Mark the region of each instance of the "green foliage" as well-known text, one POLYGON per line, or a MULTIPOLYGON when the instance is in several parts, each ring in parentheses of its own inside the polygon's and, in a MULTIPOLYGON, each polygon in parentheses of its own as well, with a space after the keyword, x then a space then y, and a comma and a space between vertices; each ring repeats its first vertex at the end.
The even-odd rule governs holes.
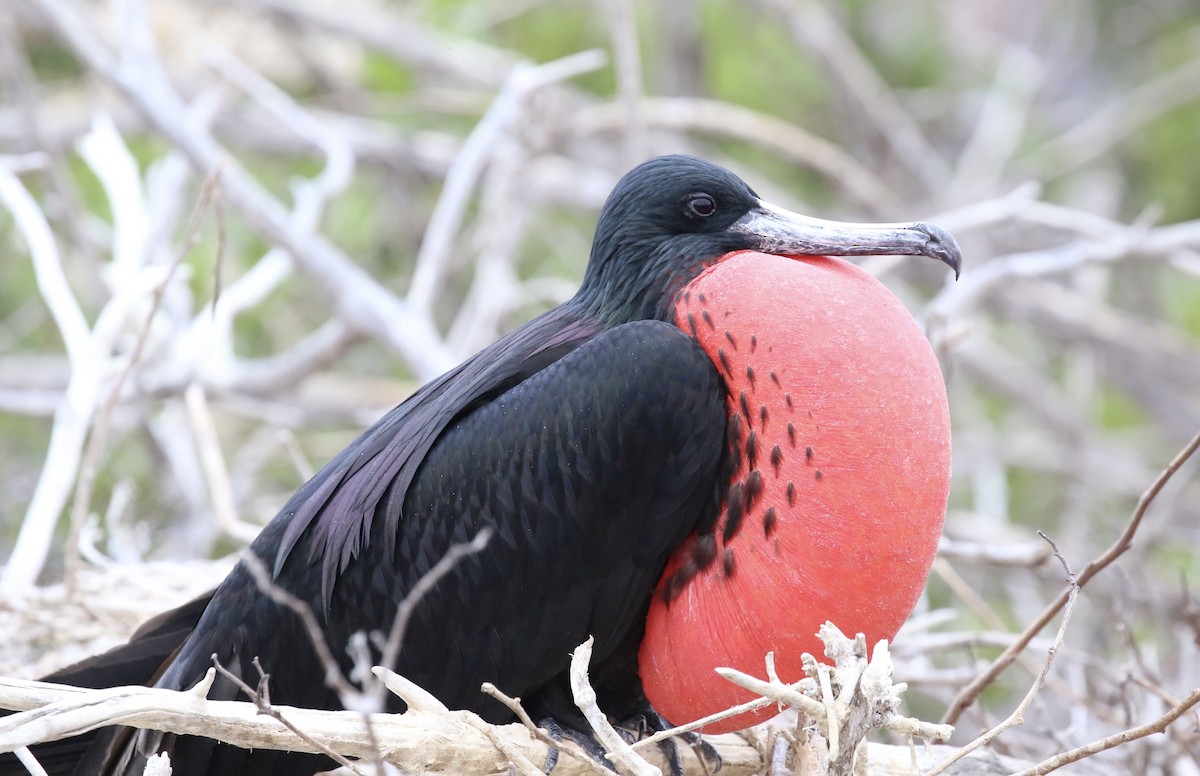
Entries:
POLYGON ((49 81, 64 81, 80 77, 85 72, 79 62, 68 48, 63 46, 53 35, 48 33, 39 35, 34 39, 26 42, 25 50, 30 68, 37 77, 49 81))
POLYGON ((1171 324, 1189 335, 1195 340, 1200 340, 1200 279, 1177 271, 1167 271, 1159 277, 1157 287, 1162 296, 1164 316, 1171 324))
POLYGON ((1096 410, 1096 418, 1103 428, 1112 430, 1133 429, 1144 427, 1148 420, 1147 415, 1143 407, 1122 391, 1110 385, 1101 385, 1098 390, 1095 398, 1096 410))
MULTIPOLYGON (((518 52, 534 63, 548 62, 592 48, 610 49, 610 40, 602 6, 580 3, 540 3, 520 15, 479 30, 489 41, 518 52)), ((572 80, 576 86, 596 94, 613 94, 615 82, 610 68, 605 68, 572 80)), ((447 1, 446 6, 462 5, 447 1)))
POLYGON ((361 84, 363 88, 371 92, 388 93, 401 95, 406 94, 413 88, 414 81, 411 69, 401 63, 374 50, 367 50, 362 56, 361 84))
POLYGON ((1132 140, 1132 153, 1136 163, 1127 167, 1129 176, 1140 192, 1143 203, 1161 205, 1165 223, 1200 218, 1200 163, 1196 163, 1196 142, 1200 135, 1200 102, 1193 102, 1150 124, 1132 140))
POLYGON ((1200 549, 1195 546, 1179 542, 1165 542, 1156 545, 1154 549, 1154 563, 1168 575, 1173 572, 1192 583, 1200 578, 1200 549))
MULTIPOLYGON (((100 182, 92 171, 79 155, 73 153, 66 156, 66 163, 71 174, 73 183, 82 201, 81 205, 89 214, 102 218, 106 223, 111 224, 112 215, 109 201, 100 182)), ((131 146, 137 141, 127 141, 131 146)))
POLYGON ((6 234, 4 218, 0 215, 0 235, 3 239, 3 250, 7 255, 5 260, 0 261, 0 322, 5 330, 0 335, 0 352, 43 352, 61 349, 61 339, 52 325, 37 325, 49 317, 44 304, 29 291, 36 288, 36 279, 34 269, 23 244, 14 244, 17 236, 11 232, 6 234))
POLYGON ((885 74, 889 85, 899 89, 916 89, 942 86, 962 75, 949 63, 944 37, 929 33, 939 26, 939 15, 946 11, 936 4, 898 2, 885 9, 872 0, 856 0, 837 6, 830 6, 830 12, 840 17, 853 39, 862 41, 861 52, 881 74, 885 74))
POLYGON ((1048 528, 1050 523, 1057 523, 1056 516, 1062 513, 1066 491, 1071 486, 1070 482, 1053 473, 1037 469, 1014 466, 1006 470, 1009 487, 1009 514, 1013 522, 1035 531, 1048 528))
MULTIPOLYGON (((708 0, 700 4, 700 28, 703 46, 703 76, 710 96, 788 119, 799 121, 805 126, 822 126, 827 94, 827 83, 810 58, 798 50, 787 29, 781 24, 764 24, 760 14, 750 12, 741 4, 708 0)), ((825 130, 836 129, 825 125, 825 130)))
POLYGON ((25 416, 14 413, 0 412, 0 438, 3 442, 3 455, 6 463, 0 470, 0 487, 8 497, 0 500, 0 547, 11 547, 14 542, 29 500, 33 494, 42 461, 49 446, 49 420, 42 417, 25 416))

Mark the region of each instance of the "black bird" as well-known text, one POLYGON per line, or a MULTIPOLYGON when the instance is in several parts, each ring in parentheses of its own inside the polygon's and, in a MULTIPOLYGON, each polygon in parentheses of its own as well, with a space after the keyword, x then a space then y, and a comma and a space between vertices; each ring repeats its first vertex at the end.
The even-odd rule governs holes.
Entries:
MULTIPOLYGON (((602 210, 582 286, 570 301, 530 321, 419 390, 377 422, 300 489, 250 546, 279 585, 312 607, 332 651, 348 671, 347 642, 355 632, 388 631, 399 602, 449 548, 489 526, 494 535, 483 550, 465 558, 421 601, 412 618, 396 669, 454 708, 471 709, 492 722, 508 722, 510 712, 478 691, 485 680, 522 699, 532 715, 579 727, 565 678, 571 651, 591 634, 595 639, 592 675, 603 709, 620 720, 648 710, 636 666, 648 607, 669 557, 687 541, 712 544, 742 454, 732 450, 729 402, 735 382, 677 321, 676 305, 694 278, 732 253, 747 250, 783 255, 925 254, 959 270, 959 250, 950 235, 928 224, 848 225, 802 218, 765 204, 740 178, 717 166, 686 156, 664 156, 641 164, 619 182, 602 210)), ((51 678, 84 686, 145 682, 177 690, 195 685, 212 665, 211 654, 253 686, 256 657, 268 673, 272 702, 317 708, 340 707, 298 618, 262 593, 241 563, 214 592, 150 623, 126 646, 51 678)), ((138 774, 147 753, 169 750, 176 774, 305 774, 332 766, 326 759, 271 751, 247 751, 204 739, 110 730, 91 741, 59 742, 40 750, 51 766, 78 773, 138 774)), ((715 553, 692 552, 692 575, 718 563, 715 553)), ((235 685, 218 677, 209 698, 237 699, 235 685)))

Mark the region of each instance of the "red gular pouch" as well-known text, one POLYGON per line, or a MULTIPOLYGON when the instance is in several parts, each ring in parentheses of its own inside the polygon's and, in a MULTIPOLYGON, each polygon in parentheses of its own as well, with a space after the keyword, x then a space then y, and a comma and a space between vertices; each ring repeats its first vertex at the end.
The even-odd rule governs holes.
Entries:
MULTIPOLYGON (((849 635, 865 633, 869 644, 892 638, 914 607, 930 570, 945 515, 951 470, 950 422, 945 387, 937 359, 917 322, 881 282, 847 261, 823 256, 784 256, 743 252, 729 255, 699 275, 679 296, 675 322, 705 349, 725 380, 736 468, 716 529, 715 546, 701 552, 695 536, 670 559, 650 609, 638 662, 646 695, 659 714, 679 725, 752 699, 753 695, 713 673, 722 665, 765 678, 765 655, 773 650, 779 677, 788 683, 802 678, 801 653, 825 654, 815 632, 827 620, 849 635)), ((772 715, 770 707, 706 726, 707 734, 739 730, 772 715)))

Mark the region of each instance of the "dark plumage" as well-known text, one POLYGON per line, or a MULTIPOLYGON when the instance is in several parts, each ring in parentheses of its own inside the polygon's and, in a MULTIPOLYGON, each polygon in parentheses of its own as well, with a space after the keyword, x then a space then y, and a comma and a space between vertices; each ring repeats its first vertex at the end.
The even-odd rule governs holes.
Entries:
MULTIPOLYGON (((789 242, 786 226, 762 227, 779 211, 767 211, 747 184, 722 168, 688 157, 670 156, 643 163, 620 182, 602 211, 584 281, 575 298, 531 321, 429 384, 382 418, 299 490, 250 547, 272 570, 276 583, 312 605, 333 652, 348 666, 344 645, 355 631, 387 631, 400 600, 453 543, 470 540, 484 525, 495 530, 488 547, 462 561, 417 608, 396 669, 454 707, 475 710, 491 721, 508 720, 508 712, 478 691, 483 680, 521 697, 534 715, 575 721, 564 679, 570 651, 590 634, 596 638, 592 675, 605 709, 618 717, 645 709, 635 663, 648 603, 669 555, 691 534, 711 534, 730 478, 725 380, 700 346, 673 323, 675 298, 698 273, 732 251, 872 253, 926 253, 958 266, 953 241, 923 225, 897 225, 881 246, 865 241, 813 243, 811 232, 789 242)), ((126 666, 118 681, 155 681, 161 687, 189 688, 209 669, 212 653, 254 685, 254 656, 270 674, 271 699, 278 704, 338 708, 297 617, 266 598, 240 564, 208 599, 188 605, 147 636, 55 678, 94 686, 106 683, 114 660, 126 666)), ((171 750, 177 774, 294 774, 329 766, 324 759, 232 747, 156 733, 108 733, 98 737, 80 766, 79 773, 139 773, 143 751, 171 750)), ((239 695, 231 683, 219 678, 209 697, 231 699, 239 695)), ((698 554, 700 565, 714 563, 716 552, 698 554)))

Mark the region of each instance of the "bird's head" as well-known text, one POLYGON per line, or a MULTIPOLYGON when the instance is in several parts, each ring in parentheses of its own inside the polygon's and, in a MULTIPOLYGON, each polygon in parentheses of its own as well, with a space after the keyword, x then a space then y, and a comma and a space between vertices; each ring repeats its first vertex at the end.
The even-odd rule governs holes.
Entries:
POLYGON ((733 253, 746 250, 789 256, 820 255, 845 256, 884 255, 924 255, 943 261, 958 273, 961 257, 956 241, 940 228, 923 223, 865 224, 835 222, 799 215, 765 202, 738 176, 718 166, 690 156, 670 155, 648 160, 627 173, 612 191, 600 214, 590 260, 578 299, 613 323, 644 318, 671 319, 675 295, 702 270, 733 253))

